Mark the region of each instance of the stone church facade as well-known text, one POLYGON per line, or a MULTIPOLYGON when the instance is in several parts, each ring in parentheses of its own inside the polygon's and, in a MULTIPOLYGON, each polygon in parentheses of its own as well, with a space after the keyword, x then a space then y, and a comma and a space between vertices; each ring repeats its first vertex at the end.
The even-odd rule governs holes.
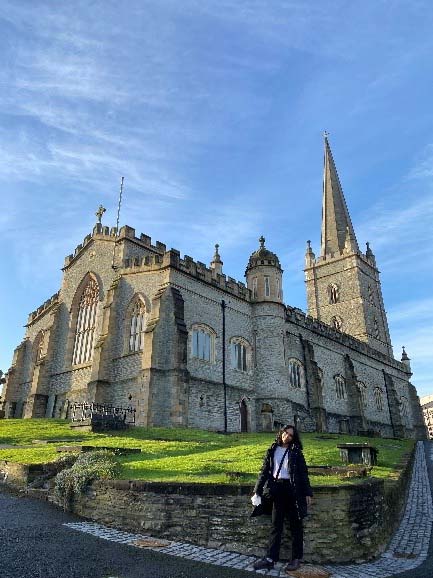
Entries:
POLYGON ((370 430, 385 436, 425 438, 425 429, 416 388, 410 383, 411 367, 405 351, 400 362, 393 355, 376 262, 369 245, 364 253, 359 249, 327 138, 325 142, 321 253, 317 259, 308 243, 305 260, 308 313, 283 304, 282 271, 278 257, 265 247, 263 236, 258 249, 250 256, 246 270, 246 285, 224 275, 217 245, 210 267, 144 236, 137 237, 134 229, 124 225, 118 232, 101 224, 101 213, 92 233, 65 259, 61 289, 29 316, 24 340, 15 350, 12 365, 7 374, 3 408, 7 417, 67 417, 71 402, 90 402, 135 407, 137 426, 176 426, 233 431, 268 431, 283 423, 296 423, 303 431, 357 432, 370 430))

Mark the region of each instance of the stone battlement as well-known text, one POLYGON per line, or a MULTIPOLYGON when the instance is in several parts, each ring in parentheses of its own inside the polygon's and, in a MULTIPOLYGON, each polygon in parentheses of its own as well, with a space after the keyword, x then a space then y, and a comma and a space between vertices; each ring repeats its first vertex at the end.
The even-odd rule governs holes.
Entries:
POLYGON ((404 364, 373 348, 365 342, 345 333, 340 332, 329 325, 309 315, 297 308, 286 306, 286 320, 301 326, 332 339, 346 346, 353 348, 370 357, 374 358, 391 366, 400 371, 407 373, 407 368, 404 364))
POLYGON ((194 261, 190 256, 186 255, 182 258, 179 251, 175 249, 171 249, 163 254, 149 255, 142 257, 136 257, 129 259, 125 259, 123 263, 122 273, 149 271, 169 267, 173 267, 204 282, 228 292, 233 295, 250 302, 250 292, 247 288, 244 283, 240 282, 229 276, 217 274, 203 263, 199 261, 194 261))
POLYGON ((93 229, 92 233, 87 235, 83 240, 83 242, 77 245, 73 253, 65 257, 64 268, 68 267, 88 244, 93 240, 109 240, 114 242, 126 239, 128 239, 152 252, 162 255, 166 252, 166 245, 157 240, 155 245, 152 245, 150 236, 143 234, 141 234, 139 238, 135 236, 135 229, 126 225, 120 228, 118 236, 116 227, 103 226, 101 223, 97 223, 93 229))
POLYGON ((54 306, 58 304, 60 291, 56 293, 50 298, 46 301, 28 316, 27 326, 30 325, 54 306))

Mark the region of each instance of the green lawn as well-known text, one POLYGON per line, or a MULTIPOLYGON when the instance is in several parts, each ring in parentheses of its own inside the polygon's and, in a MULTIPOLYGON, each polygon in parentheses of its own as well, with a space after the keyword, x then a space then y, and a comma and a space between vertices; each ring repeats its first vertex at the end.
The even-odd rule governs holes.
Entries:
MULTIPOLYGON (((100 446, 141 448, 141 454, 131 454, 117 457, 121 465, 120 478, 135 480, 214 483, 234 483, 227 474, 238 472, 235 483, 254 483, 266 449, 274 439, 274 434, 235 434, 225 435, 194 429, 135 428, 128 431, 110 434, 97 434, 72 431, 67 421, 38 419, 34 420, 0 420, 0 460, 5 460, 27 464, 45 463, 56 460, 59 456, 56 450, 57 445, 80 443, 100 446), (47 440, 51 439, 69 440, 56 444, 32 444, 32 440, 47 440), (31 445, 31 448, 20 448, 2 449, 1 444, 8 444, 16 446, 31 445)), ((396 467, 404 453, 410 452, 413 446, 413 440, 370 439, 343 435, 306 433, 302 435, 307 465, 341 465, 337 443, 370 441, 379 449, 378 464, 372 471, 372 475, 383 478, 391 479, 397 475, 396 467)), ((312 476, 312 485, 348 482, 335 476, 312 476)))

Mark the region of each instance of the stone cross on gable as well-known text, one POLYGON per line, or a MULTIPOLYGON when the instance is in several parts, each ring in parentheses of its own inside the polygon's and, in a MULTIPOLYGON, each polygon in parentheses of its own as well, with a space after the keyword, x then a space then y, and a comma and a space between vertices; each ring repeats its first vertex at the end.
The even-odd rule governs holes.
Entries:
POLYGON ((94 214, 96 215, 98 219, 98 223, 101 223, 101 220, 103 215, 106 211, 106 209, 101 205, 100 204, 98 211, 94 214))

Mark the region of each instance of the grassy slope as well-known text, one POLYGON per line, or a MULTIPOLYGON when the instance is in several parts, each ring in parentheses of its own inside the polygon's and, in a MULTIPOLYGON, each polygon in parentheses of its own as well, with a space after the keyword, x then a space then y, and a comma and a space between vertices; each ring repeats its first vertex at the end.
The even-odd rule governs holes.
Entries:
MULTIPOLYGON (((101 446, 142 448, 141 454, 129 454, 118 458, 122 465, 120 478, 159 481, 186 481, 208 483, 230 483, 227 472, 240 472, 239 483, 254 483, 265 451, 274 438, 274 434, 233 434, 226 436, 211 432, 190 429, 136 428, 129 431, 110 434, 97 434, 77 432, 70 429, 68 423, 62 420, 0 420, 0 444, 23 445, 32 445, 32 440, 60 439, 69 441, 56 444, 35 445, 30 448, 0 449, 0 459, 27 464, 54 461, 59 455, 55 449, 57 445, 80 443, 101 446)), ((323 435, 311 433, 302 435, 306 460, 309 465, 341 465, 337 444, 347 441, 371 441, 379 449, 378 466, 373 468, 372 475, 390 479, 397 474, 395 468, 403 454, 409 452, 413 446, 412 440, 373 439, 329 434, 323 435)), ((330 477, 311 476, 312 485, 317 485, 342 482, 336 476, 330 477)))

